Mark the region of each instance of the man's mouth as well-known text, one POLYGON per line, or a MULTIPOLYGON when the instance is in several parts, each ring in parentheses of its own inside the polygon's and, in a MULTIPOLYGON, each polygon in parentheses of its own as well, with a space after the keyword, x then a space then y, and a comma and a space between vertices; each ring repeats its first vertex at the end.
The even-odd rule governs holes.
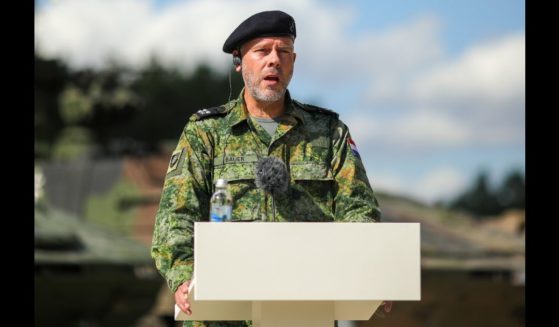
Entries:
POLYGON ((275 82, 279 82, 279 76, 277 75, 266 75, 264 78, 265 81, 275 82))

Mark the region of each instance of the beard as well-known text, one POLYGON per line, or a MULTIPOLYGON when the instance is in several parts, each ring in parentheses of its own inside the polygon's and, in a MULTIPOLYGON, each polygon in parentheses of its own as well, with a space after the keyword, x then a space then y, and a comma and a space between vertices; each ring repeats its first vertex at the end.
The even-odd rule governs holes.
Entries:
MULTIPOLYGON (((264 102, 275 102, 281 100, 285 93, 288 85, 290 81, 292 75, 290 74, 287 78, 285 85, 281 84, 279 89, 276 90, 269 88, 262 90, 259 86, 262 80, 255 74, 245 67, 243 62, 242 70, 242 74, 246 87, 253 98, 259 101, 264 102)), ((262 74, 272 73, 280 75, 280 73, 277 69, 273 71, 262 74)))

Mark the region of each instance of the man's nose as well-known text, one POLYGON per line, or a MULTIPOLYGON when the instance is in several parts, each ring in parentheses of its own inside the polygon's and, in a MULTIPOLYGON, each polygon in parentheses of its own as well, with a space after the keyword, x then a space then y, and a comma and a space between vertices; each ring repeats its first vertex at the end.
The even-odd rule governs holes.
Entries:
POLYGON ((280 59, 277 50, 272 50, 269 54, 268 62, 268 66, 272 66, 279 67, 280 63, 280 59))

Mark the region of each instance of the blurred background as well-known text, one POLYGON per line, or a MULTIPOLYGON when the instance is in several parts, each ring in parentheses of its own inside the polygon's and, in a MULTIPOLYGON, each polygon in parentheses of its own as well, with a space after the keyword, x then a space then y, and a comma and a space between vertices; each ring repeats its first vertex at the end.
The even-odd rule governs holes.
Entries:
POLYGON ((219 105, 239 95, 243 79, 232 70, 231 57, 220 50, 226 37, 247 17, 262 10, 283 10, 294 16, 297 26, 295 73, 289 88, 293 99, 335 110, 350 129, 380 203, 384 222, 421 222, 422 256, 422 301, 394 303, 393 311, 384 318, 376 316, 355 326, 524 326, 525 318, 525 2, 516 0, 423 1, 213 0, 35 0, 35 8, 35 326, 173 326, 173 299, 162 278, 158 275, 149 254, 154 218, 169 157, 189 116, 197 110, 219 105))

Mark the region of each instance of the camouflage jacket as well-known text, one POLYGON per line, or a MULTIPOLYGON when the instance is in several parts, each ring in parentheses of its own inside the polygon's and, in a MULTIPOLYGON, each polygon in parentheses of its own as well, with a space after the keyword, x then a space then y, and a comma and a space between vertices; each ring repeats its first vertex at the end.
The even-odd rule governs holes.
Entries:
POLYGON ((290 176, 289 189, 275 199, 277 221, 320 221, 369 222, 380 221, 380 210, 359 155, 354 147, 347 127, 334 112, 294 101, 286 92, 286 111, 273 136, 269 135, 261 126, 253 122, 246 110, 241 92, 239 98, 217 108, 201 110, 191 116, 171 157, 156 218, 151 252, 157 267, 174 293, 181 283, 191 278, 193 267, 193 231, 194 221, 209 221, 209 201, 218 178, 225 178, 229 183, 229 189, 234 201, 232 220, 272 221, 272 199, 255 186, 255 166, 258 159, 267 156, 274 156, 285 162, 290 176))

